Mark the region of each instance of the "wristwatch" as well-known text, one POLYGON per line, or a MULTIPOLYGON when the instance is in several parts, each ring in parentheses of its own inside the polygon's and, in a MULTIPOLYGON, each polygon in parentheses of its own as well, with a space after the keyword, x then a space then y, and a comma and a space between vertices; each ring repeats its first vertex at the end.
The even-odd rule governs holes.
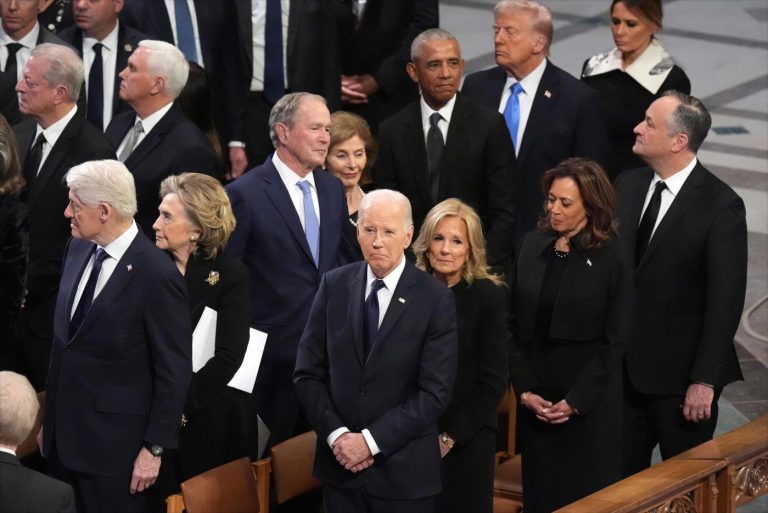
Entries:
POLYGON ((156 457, 160 457, 162 456, 164 451, 163 447, 156 444, 152 444, 148 442, 144 442, 144 446, 152 455, 156 457))
POLYGON ((440 441, 450 449, 452 449, 455 443, 453 439, 445 432, 444 432, 440 434, 440 441))

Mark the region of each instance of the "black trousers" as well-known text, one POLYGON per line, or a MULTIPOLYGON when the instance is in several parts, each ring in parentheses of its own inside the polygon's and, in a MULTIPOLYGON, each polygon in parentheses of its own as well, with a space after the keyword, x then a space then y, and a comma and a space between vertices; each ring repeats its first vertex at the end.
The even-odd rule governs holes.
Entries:
POLYGON ((408 500, 396 500, 377 497, 370 494, 362 487, 354 489, 348 489, 330 486, 323 486, 323 499, 326 513, 435 513, 435 496, 408 500))

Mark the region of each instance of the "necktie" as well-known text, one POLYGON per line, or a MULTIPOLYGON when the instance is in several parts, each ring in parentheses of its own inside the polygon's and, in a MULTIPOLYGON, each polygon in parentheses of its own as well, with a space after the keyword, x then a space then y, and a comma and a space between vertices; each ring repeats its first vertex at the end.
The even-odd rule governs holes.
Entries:
POLYGON ((385 286, 384 282, 380 279, 375 279, 372 285, 371 291, 364 304, 364 353, 366 361, 377 336, 379 325, 379 312, 378 291, 385 286))
POLYGON ((124 146, 119 156, 119 160, 124 163, 129 157, 135 148, 137 144, 139 137, 144 131, 141 121, 137 119, 134 125, 129 132, 124 146))
POLYGON ((24 177, 27 183, 27 190, 30 190, 37 176, 42 159, 43 147, 46 142, 43 131, 37 137, 34 143, 28 153, 25 159, 23 169, 24 177))
POLYGON ((439 181, 442 161, 442 157, 445 144, 442 133, 438 126, 438 122, 443 118, 439 113, 436 112, 430 115, 430 126, 427 136, 427 150, 430 194, 433 201, 437 202, 439 187, 439 181))
POLYGON ((92 269, 70 323, 70 338, 76 333, 86 316, 93 301, 96 284, 102 268, 103 261, 109 256, 103 248, 96 248, 92 269))
POLYGON ((6 47, 8 51, 8 57, 6 61, 5 73, 11 74, 14 79, 14 86, 18 79, 17 72, 17 67, 16 54, 23 46, 18 43, 8 43, 6 47))
POLYGON ((282 97, 285 92, 284 83, 281 4, 281 0, 267 0, 266 11, 265 34, 265 49, 264 82, 263 92, 266 100, 273 105, 282 97))
POLYGON ((174 6, 176 22, 178 46, 188 61, 193 62, 198 62, 192 19, 187 0, 174 0, 174 6))
POLYGON ((522 86, 518 81, 510 87, 511 93, 504 110, 503 114, 510 132, 511 138, 514 146, 517 151, 517 139, 520 117, 520 113, 519 94, 524 91, 522 86))
POLYGON ((643 216, 638 228, 636 242, 635 253, 635 265, 638 265, 650 241, 652 235, 653 229, 656 224, 660 208, 662 191, 666 189, 666 185, 662 180, 656 183, 654 192, 643 216))
POLYGON ((103 46, 101 43, 97 43, 92 47, 95 55, 89 74, 87 98, 87 119, 97 127, 103 130, 103 64, 101 51, 103 46))
POLYGON ((304 218, 305 232, 308 244, 314 261, 317 267, 319 264, 319 222, 315 210, 310 187, 310 182, 303 180, 297 183, 303 194, 304 218))

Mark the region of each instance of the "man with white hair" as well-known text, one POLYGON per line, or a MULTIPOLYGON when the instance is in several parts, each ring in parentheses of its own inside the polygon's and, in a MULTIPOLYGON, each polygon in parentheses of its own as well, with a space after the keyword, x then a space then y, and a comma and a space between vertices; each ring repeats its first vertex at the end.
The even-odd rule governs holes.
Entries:
POLYGON ((60 45, 45 43, 33 48, 24 67, 21 80, 16 84, 21 112, 33 118, 14 126, 26 186, 21 193, 21 198, 27 205, 30 235, 29 264, 25 288, 25 303, 19 321, 18 347, 20 364, 19 371, 27 376, 38 391, 44 389, 49 357, 54 308, 65 244, 69 237, 69 224, 62 214, 67 202, 67 192, 61 180, 69 168, 89 160, 114 158, 114 152, 104 135, 87 121, 76 105, 84 78, 83 63, 74 50, 60 45))
POLYGON ((87 162, 71 169, 65 176, 70 198, 64 214, 70 221, 73 238, 67 250, 56 308, 43 434, 43 451, 48 460, 49 474, 71 484, 77 493, 79 512, 143 512, 150 510, 146 491, 157 479, 164 449, 176 447, 180 420, 191 376, 191 325, 186 289, 183 278, 170 259, 139 231, 133 219, 137 207, 133 176, 120 161, 108 160, 87 162))
POLYGON ((114 117, 105 134, 114 147, 119 160, 124 163, 136 178, 138 207, 136 222, 148 237, 154 238, 152 225, 157 216, 157 209, 160 203, 159 192, 160 183, 168 176, 192 171, 217 176, 218 166, 211 147, 198 127, 188 119, 174 102, 186 83, 190 67, 181 51, 172 45, 163 41, 143 40, 128 60, 128 64, 119 74, 121 81, 119 91, 120 98, 128 103, 133 110, 114 117))
POLYGON ((34 389, 24 376, 10 371, 0 371, 0 511, 9 512, 15 511, 36 512, 75 513, 74 493, 70 486, 26 467, 21 464, 16 454, 17 449, 25 440, 33 429, 37 416, 39 405, 34 389))
POLYGON ((313 473, 322 481, 326 510, 334 512, 378 512, 389 511, 434 512, 436 496, 442 488, 437 418, 449 405, 457 364, 457 340, 455 306, 451 291, 406 260, 404 253, 414 235, 410 203, 402 193, 382 188, 365 195, 359 210, 358 238, 365 260, 327 272, 322 279, 299 345, 293 380, 303 407, 318 436, 313 473))

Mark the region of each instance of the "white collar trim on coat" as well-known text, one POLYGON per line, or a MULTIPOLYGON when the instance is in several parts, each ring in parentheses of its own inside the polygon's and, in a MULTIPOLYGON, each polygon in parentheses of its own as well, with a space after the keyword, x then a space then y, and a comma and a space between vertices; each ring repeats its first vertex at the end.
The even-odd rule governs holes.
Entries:
POLYGON ((617 48, 596 55, 590 58, 583 73, 584 77, 599 75, 615 70, 623 71, 627 73, 652 94, 656 94, 667 77, 675 63, 655 37, 644 52, 627 68, 623 69, 621 54, 617 48))

